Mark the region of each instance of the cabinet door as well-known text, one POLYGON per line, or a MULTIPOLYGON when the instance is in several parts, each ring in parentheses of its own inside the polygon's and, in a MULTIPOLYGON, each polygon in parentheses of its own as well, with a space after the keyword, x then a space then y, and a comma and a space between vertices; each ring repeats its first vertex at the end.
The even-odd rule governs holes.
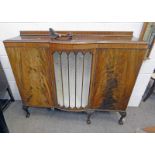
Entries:
POLYGON ((50 107, 54 106, 53 89, 52 85, 51 72, 50 66, 51 64, 50 60, 51 61, 49 53, 49 48, 47 47, 27 47, 25 42, 25 47, 6 47, 7 51, 15 77, 19 90, 21 97, 25 104, 29 106, 40 107, 50 107))
POLYGON ((127 106, 131 93, 133 88, 142 62, 145 54, 145 50, 133 49, 98 49, 97 52, 96 57, 95 72, 95 76, 94 80, 90 107, 94 109, 116 110, 125 110, 127 106))

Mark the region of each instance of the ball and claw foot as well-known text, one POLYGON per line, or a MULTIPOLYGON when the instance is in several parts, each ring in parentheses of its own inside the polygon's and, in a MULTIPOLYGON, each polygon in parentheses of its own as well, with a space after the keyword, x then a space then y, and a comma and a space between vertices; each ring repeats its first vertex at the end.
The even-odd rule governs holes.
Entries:
POLYGON ((90 118, 94 112, 95 111, 89 111, 91 112, 87 112, 87 124, 91 124, 91 122, 90 118))
POLYGON ((30 117, 30 113, 29 112, 26 114, 26 118, 29 118, 30 117))
POLYGON ((124 123, 124 119, 126 116, 127 115, 126 112, 119 112, 121 116, 118 122, 120 124, 118 125, 123 125, 124 123))
POLYGON ((30 112, 28 111, 28 107, 27 106, 23 106, 23 109, 26 113, 26 118, 29 118, 30 116, 30 112))
POLYGON ((87 119, 87 124, 91 124, 91 120, 89 119, 87 119))
POLYGON ((119 121, 119 125, 123 125, 124 123, 125 122, 121 119, 119 119, 118 123, 119 121))

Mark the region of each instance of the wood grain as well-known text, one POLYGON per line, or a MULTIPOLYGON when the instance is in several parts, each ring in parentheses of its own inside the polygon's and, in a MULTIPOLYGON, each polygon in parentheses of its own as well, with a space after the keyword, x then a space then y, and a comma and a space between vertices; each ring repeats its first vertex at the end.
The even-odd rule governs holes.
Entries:
POLYGON ((92 100, 91 104, 91 108, 111 109, 112 110, 125 110, 127 106, 135 81, 145 54, 145 50, 140 51, 132 49, 99 49, 97 53, 97 60, 94 87, 92 100))
POLYGON ((17 47, 13 48, 7 47, 7 51, 12 67, 20 93, 25 104, 29 106, 40 107, 51 107, 54 105, 53 101, 52 92, 52 88, 50 74, 50 68, 49 53, 49 49, 45 47, 28 48, 26 47, 17 47))
MULTIPOLYGON (((131 31, 56 31, 57 33, 61 33, 65 34, 63 33, 67 34, 65 33, 71 32, 73 34, 78 35, 76 34, 85 35, 83 34, 90 35, 114 35, 112 36, 120 35, 124 35, 132 37, 133 36, 133 32, 131 31)), ((50 34, 49 31, 20 31, 20 36, 38 36, 36 35, 40 36, 42 35, 44 36, 48 36, 50 34)))

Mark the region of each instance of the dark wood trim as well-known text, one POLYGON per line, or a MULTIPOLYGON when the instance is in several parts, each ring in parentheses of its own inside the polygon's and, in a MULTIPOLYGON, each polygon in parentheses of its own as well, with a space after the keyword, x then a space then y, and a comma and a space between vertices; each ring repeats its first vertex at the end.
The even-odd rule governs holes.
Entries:
MULTIPOLYGON (((80 34, 95 35, 122 35, 133 36, 133 32, 131 31, 57 31, 55 32, 62 33, 66 33, 71 32, 73 34, 80 34)), ((49 31, 20 31, 20 36, 36 36, 40 35, 38 36, 42 35, 45 36, 49 36, 49 31)))
POLYGON ((98 43, 94 44, 90 43, 91 44, 85 43, 83 43, 79 44, 81 43, 77 44, 79 43, 75 44, 76 43, 72 44, 74 43, 70 44, 72 43, 64 44, 54 43, 50 44, 51 48, 56 49, 54 50, 59 50, 63 49, 66 50, 70 50, 74 49, 74 50, 78 49, 76 50, 83 49, 92 49, 97 48, 95 49, 102 48, 118 48, 123 49, 121 48, 130 49, 147 49, 147 47, 148 47, 146 43, 142 42, 121 42, 123 43, 119 42, 118 43, 116 42, 108 42, 110 43, 106 42, 108 43, 100 43, 102 44, 98 43))
POLYGON ((30 48, 35 47, 39 48, 40 47, 45 47, 49 48, 50 47, 56 49, 54 50, 59 50, 63 49, 66 50, 70 50, 74 48, 75 50, 78 49, 84 49, 101 48, 120 48, 130 49, 134 48, 139 49, 147 49, 148 47, 148 45, 144 42, 118 42, 106 41, 108 42, 98 43, 74 43, 70 42, 66 43, 48 43, 36 43, 30 42, 32 43, 26 42, 4 42, 5 46, 8 47, 25 47, 30 48))

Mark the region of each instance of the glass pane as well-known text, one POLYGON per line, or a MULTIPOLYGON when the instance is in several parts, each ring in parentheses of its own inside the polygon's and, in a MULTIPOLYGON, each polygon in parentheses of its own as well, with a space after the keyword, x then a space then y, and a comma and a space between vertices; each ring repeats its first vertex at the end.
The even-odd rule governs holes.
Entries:
POLYGON ((63 106, 63 104, 66 108, 70 107, 73 108, 78 107, 76 108, 85 107, 88 103, 89 90, 90 80, 91 68, 92 54, 88 53, 87 52, 84 56, 81 51, 77 55, 73 52, 68 55, 64 52, 61 54, 60 54, 57 52, 55 52, 54 55, 54 67, 55 71, 56 87, 58 104, 61 106, 63 106), (75 57, 75 55, 76 56, 76 60, 75 57), (83 63, 84 61, 84 65, 83 63), (75 64, 76 62, 76 66, 75 64), (75 101, 76 99, 76 103, 75 101))
POLYGON ((76 106, 77 108, 81 107, 81 99, 82 95, 81 97, 82 85, 82 79, 83 65, 83 54, 80 52, 79 51, 77 55, 76 66, 76 106))
POLYGON ((64 105, 65 107, 69 107, 69 94, 68 79, 68 64, 67 55, 64 51, 61 55, 62 70, 62 76, 63 82, 63 86, 64 100, 64 105))
POLYGON ((75 57, 74 53, 70 53, 69 58, 69 72, 70 86, 70 107, 74 108, 75 106, 75 57))
POLYGON ((57 96, 58 104, 61 106, 63 106, 63 96, 62 91, 63 93, 62 88, 62 84, 61 73, 60 58, 60 54, 57 52, 55 52, 53 56, 54 56, 54 64, 55 74, 56 86, 57 96))
POLYGON ((89 90, 90 82, 91 67, 92 55, 93 54, 87 53, 86 54, 84 57, 84 73, 83 86, 82 101, 82 107, 85 107, 88 103, 89 90))

